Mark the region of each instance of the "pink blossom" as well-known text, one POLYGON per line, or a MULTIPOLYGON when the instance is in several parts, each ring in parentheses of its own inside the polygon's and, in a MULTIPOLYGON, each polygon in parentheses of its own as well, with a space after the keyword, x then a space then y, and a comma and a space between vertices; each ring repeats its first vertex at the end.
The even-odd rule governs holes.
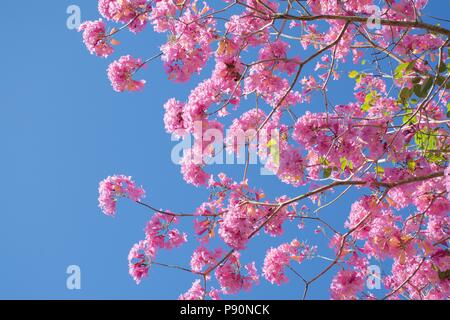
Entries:
POLYGON ((100 19, 96 21, 87 21, 80 25, 79 31, 83 31, 83 40, 87 48, 91 54, 95 54, 102 57, 107 57, 113 53, 113 49, 107 41, 107 36, 105 32, 105 23, 100 19))
POLYGON ((240 259, 240 255, 237 251, 231 255, 223 265, 219 266, 216 270, 215 275, 221 287, 222 292, 225 294, 236 294, 240 291, 243 290, 247 291, 251 289, 252 286, 258 283, 259 279, 254 263, 248 264, 244 267, 247 271, 248 275, 245 276, 241 274, 240 259))
POLYGON ((101 15, 107 19, 122 23, 129 24, 128 27, 134 34, 143 30, 147 24, 148 18, 149 5, 147 4, 147 0, 99 0, 98 9, 101 15))
POLYGON ((201 284, 201 280, 198 279, 193 282, 192 286, 187 292, 180 295, 179 300, 203 300, 205 296, 205 291, 201 284))
POLYGON ((145 192, 142 188, 137 186, 133 180, 129 177, 121 175, 117 175, 108 177, 99 183, 99 206, 106 215, 113 216, 115 215, 117 198, 121 197, 125 197, 129 198, 133 201, 139 201, 145 196, 145 192))
POLYGON ((183 117, 183 112, 184 104, 178 101, 171 97, 164 106, 165 111, 164 120, 165 128, 168 133, 172 133, 178 136, 182 136, 185 132, 185 127, 183 117))
POLYGON ((129 55, 125 56, 122 56, 119 60, 115 61, 109 65, 108 70, 108 76, 111 82, 113 89, 118 92, 129 91, 137 91, 142 89, 145 83, 145 80, 133 80, 132 78, 134 74, 138 69, 142 67, 142 63, 141 59, 135 59, 129 55))
POLYGON ((169 75, 170 79, 180 82, 184 82, 190 79, 192 74, 200 72, 211 55, 210 43, 214 36, 214 24, 212 19, 199 19, 199 15, 190 10, 186 10, 180 18, 171 22, 171 29, 173 36, 169 38, 169 41, 160 48, 163 54, 162 58, 166 71, 169 75))
POLYGON ((139 284, 143 278, 148 276, 149 267, 149 263, 146 256, 143 252, 145 245, 143 241, 141 241, 133 246, 130 252, 128 257, 129 265, 129 272, 137 284, 139 284))
POLYGON ((193 185, 197 187, 199 186, 206 185, 211 175, 206 173, 203 169, 203 164, 202 155, 198 156, 194 154, 192 149, 188 149, 185 153, 181 161, 181 170, 184 180, 188 183, 193 185))
POLYGON ((215 264, 222 255, 222 250, 220 249, 216 249, 212 252, 203 247, 198 247, 193 253, 191 259, 191 269, 196 272, 200 272, 202 271, 204 267, 209 267, 215 264))
POLYGON ((255 228, 256 212, 254 206, 241 206, 233 204, 229 206, 224 214, 223 219, 220 224, 219 230, 219 234, 226 244, 235 249, 240 250, 245 248, 251 233, 255 228))
POLYGON ((337 300, 345 300, 356 299, 356 294, 364 289, 364 277, 359 273, 355 271, 349 270, 340 270, 333 279, 330 287, 331 291, 331 295, 332 299, 337 300))
POLYGON ((263 272, 265 279, 273 284, 280 285, 289 281, 284 272, 285 267, 289 266, 292 259, 297 256, 298 252, 299 243, 297 240, 293 240, 291 243, 287 243, 283 244, 276 248, 272 248, 267 251, 266 256, 264 261, 263 272))

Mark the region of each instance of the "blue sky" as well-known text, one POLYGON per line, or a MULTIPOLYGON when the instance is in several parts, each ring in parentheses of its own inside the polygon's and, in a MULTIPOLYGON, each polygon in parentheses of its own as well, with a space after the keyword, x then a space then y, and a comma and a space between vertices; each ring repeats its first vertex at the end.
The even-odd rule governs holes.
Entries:
MULTIPOLYGON (((96 58, 88 53, 82 43, 80 34, 66 28, 66 8, 72 4, 80 5, 83 21, 98 18, 95 1, 55 1, 50 4, 28 0, 20 6, 14 1, 4 1, 0 14, 3 26, 0 30, 2 45, 0 56, 2 76, 0 80, 0 127, 1 163, 3 182, 0 186, 0 298, 55 299, 172 299, 188 289, 195 277, 183 272, 155 267, 148 278, 138 287, 128 274, 127 257, 130 247, 143 237, 143 227, 152 213, 127 201, 120 202, 117 217, 113 219, 103 216, 97 206, 97 183, 106 176, 117 173, 131 175, 147 190, 147 201, 155 206, 176 211, 192 211, 206 198, 208 192, 185 184, 176 165, 170 161, 170 153, 174 144, 164 130, 162 105, 173 95, 183 101, 201 75, 185 86, 168 82, 160 61, 155 61, 139 74, 148 81, 143 93, 114 93, 106 76, 106 69, 111 60, 96 58), (66 285, 66 267, 79 264, 82 273, 81 290, 67 290, 66 285)), ((260 266, 266 249, 295 238, 326 247, 323 237, 313 235, 316 223, 299 232, 294 223, 282 238, 273 239, 262 236, 241 254, 244 263, 255 260, 260 266)), ((114 57, 128 53, 138 57, 150 57, 165 39, 149 30, 135 37, 125 32, 118 37, 122 43, 114 57)), ((300 282, 290 275, 291 282, 283 287, 272 286, 264 280, 251 292, 228 298, 268 299, 299 299, 303 289, 300 282)), ((256 168, 251 168, 254 186, 264 186, 268 196, 300 194, 303 189, 296 190, 279 183, 275 177, 259 177, 256 168)), ((321 214, 337 226, 341 226, 358 194, 354 192, 321 214)), ((188 265, 190 252, 196 247, 192 242, 177 251, 164 252, 157 258, 161 262, 188 265)), ((328 299, 328 284, 334 272, 330 273, 310 288, 310 298, 328 299)), ((315 274, 324 261, 311 261, 296 268, 308 278, 315 274)), ((223 166, 217 169, 241 176, 243 168, 238 166, 223 166)), ((332 86, 336 89, 343 88, 349 83, 345 80, 332 86)), ((435 2, 430 12, 439 15, 439 9, 435 2)), ((191 228, 191 220, 187 220, 180 227, 191 228)))

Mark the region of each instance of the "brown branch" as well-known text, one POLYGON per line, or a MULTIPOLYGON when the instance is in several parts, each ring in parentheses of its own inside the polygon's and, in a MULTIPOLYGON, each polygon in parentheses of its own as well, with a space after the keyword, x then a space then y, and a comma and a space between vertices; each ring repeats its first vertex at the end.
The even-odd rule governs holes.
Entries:
MULTIPOLYGON (((303 16, 296 16, 288 14, 278 14, 273 16, 273 20, 289 20, 304 21, 327 20, 340 20, 350 22, 361 22, 363 23, 368 21, 369 17, 352 16, 330 15, 303 16)), ((450 30, 443 27, 430 24, 418 21, 391 20, 387 19, 380 19, 379 21, 381 25, 401 27, 412 28, 416 28, 423 29, 450 37, 450 30)))

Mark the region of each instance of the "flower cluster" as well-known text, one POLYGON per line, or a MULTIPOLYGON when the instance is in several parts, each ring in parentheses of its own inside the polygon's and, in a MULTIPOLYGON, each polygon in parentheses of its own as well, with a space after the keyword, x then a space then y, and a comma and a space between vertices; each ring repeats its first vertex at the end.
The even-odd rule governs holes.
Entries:
POLYGON ((107 57, 113 53, 113 36, 126 29, 138 34, 149 23, 155 32, 167 34, 158 55, 143 61, 126 54, 109 65, 108 76, 115 91, 138 91, 144 87, 145 80, 135 80, 136 72, 159 56, 169 79, 178 83, 199 80, 188 84, 191 89, 187 97, 170 98, 163 106, 165 131, 179 138, 192 138, 192 144, 186 149, 180 162, 181 174, 186 183, 205 188, 209 195, 192 214, 172 214, 141 203, 145 191, 128 176, 111 176, 100 183, 99 206, 105 214, 114 216, 118 197, 127 197, 156 212, 145 228, 145 239, 134 245, 129 254, 129 271, 137 284, 147 275, 159 249, 175 249, 187 241, 187 235, 172 226, 180 216, 193 218, 193 234, 198 243, 190 258, 190 268, 181 268, 204 278, 196 281, 179 299, 219 299, 219 294, 235 294, 253 287, 259 280, 257 269, 262 262, 262 276, 272 284, 280 285, 288 282, 288 271, 308 284, 307 277, 297 271, 294 264, 308 259, 325 258, 326 254, 316 254, 317 246, 296 240, 267 250, 264 260, 241 265, 241 256, 251 241, 265 233, 276 240, 286 233, 288 223, 297 221, 299 227, 307 229, 310 222, 319 224, 311 234, 325 236, 336 257, 317 274, 318 278, 339 267, 330 284, 331 299, 375 298, 375 294, 364 290, 369 264, 382 261, 387 266, 382 281, 388 292, 385 298, 449 299, 450 168, 448 154, 449 53, 445 49, 448 29, 423 22, 426 0, 397 0, 379 4, 384 19, 356 26, 353 22, 372 17, 371 0, 309 0, 302 4, 294 1, 252 0, 214 2, 193 0, 179 2, 170 0, 98 0, 98 10, 105 20, 87 21, 80 26, 87 49, 96 56, 107 57), (279 190, 279 183, 295 190, 267 198, 262 190, 253 188, 253 154, 261 159, 260 172, 276 176, 273 190, 279 190), (325 221, 321 212, 356 188, 358 197, 341 210, 348 212, 340 226, 325 221), (216 155, 224 155, 245 163, 243 176, 217 174, 211 166, 216 155), (217 290, 209 285, 214 274, 219 286, 217 290), (106 22, 122 24, 119 28, 107 29, 106 22), (312 200, 308 206, 299 202, 312 200))
POLYGON ((145 80, 135 80, 132 78, 134 74, 138 69, 142 67, 142 63, 141 59, 136 59, 128 55, 126 56, 122 56, 119 60, 115 61, 109 65, 108 70, 108 76, 111 82, 113 89, 118 92, 129 91, 136 91, 141 90, 146 82, 145 80))
POLYGON ((129 273, 138 284, 141 282, 142 278, 147 276, 150 267, 157 254, 158 249, 166 249, 170 250, 182 246, 187 240, 187 235, 175 228, 171 228, 171 225, 177 222, 177 218, 169 214, 156 213, 148 222, 144 230, 145 234, 145 239, 136 244, 131 248, 128 259, 129 261, 129 273))
POLYGON ((117 175, 108 177, 100 182, 99 187, 99 206, 105 214, 110 216, 114 216, 116 211, 116 202, 119 197, 125 197, 129 198, 134 201, 139 201, 145 196, 145 192, 143 188, 137 186, 135 182, 129 177, 122 175, 117 175))
POLYGON ((357 293, 363 290, 365 282, 365 280, 362 274, 356 271, 352 270, 340 270, 333 279, 331 283, 331 295, 332 299, 339 300, 348 300, 355 299, 357 293))
POLYGON ((235 294, 243 290, 247 291, 251 289, 252 286, 259 283, 259 276, 255 267, 255 263, 250 263, 244 266, 244 268, 246 271, 246 275, 242 275, 241 270, 240 258, 240 254, 236 252, 231 255, 227 261, 227 262, 217 268, 215 274, 217 280, 221 287, 224 294, 235 294))
POLYGON ((87 48, 91 54, 95 54, 102 57, 107 57, 113 53, 113 47, 108 43, 105 28, 105 23, 100 19, 96 21, 87 21, 80 25, 79 31, 83 31, 83 40, 87 48))
POLYGON ((98 7, 100 14, 107 19, 127 24, 131 32, 136 33, 142 31, 145 27, 147 23, 148 19, 148 14, 150 10, 150 7, 146 0, 99 0, 98 7))
POLYGON ((276 248, 272 248, 267 251, 263 267, 263 274, 266 280, 274 284, 280 285, 289 281, 285 273, 285 268, 290 266, 292 260, 300 263, 306 258, 308 258, 315 252, 316 248, 308 246, 299 242, 299 241, 295 239, 288 243, 284 243, 276 248))

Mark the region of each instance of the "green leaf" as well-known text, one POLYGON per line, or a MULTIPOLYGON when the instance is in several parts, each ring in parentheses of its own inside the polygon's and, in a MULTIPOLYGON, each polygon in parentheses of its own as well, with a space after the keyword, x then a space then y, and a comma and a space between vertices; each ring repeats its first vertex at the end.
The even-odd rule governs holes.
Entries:
POLYGON ((425 81, 422 87, 422 91, 424 95, 425 97, 432 86, 433 85, 433 81, 432 77, 428 77, 425 81))
POLYGON ((326 167, 328 168, 324 168, 323 171, 323 177, 326 179, 330 177, 332 172, 332 168, 330 167, 326 167))
POLYGON ((412 90, 406 87, 403 87, 399 94, 399 99, 402 104, 406 105, 407 103, 407 102, 412 95, 413 94, 412 90))
POLYGON ((279 166, 280 160, 280 156, 278 144, 277 140, 273 139, 272 139, 267 143, 267 147, 269 147, 270 153, 272 156, 274 163, 278 166, 279 166))
POLYGON ((352 161, 348 161, 348 166, 350 170, 353 170, 354 169, 353 162, 352 161))
POLYGON ((420 77, 416 77, 412 79, 412 83, 416 84, 420 83, 421 79, 420 77))
POLYGON ((408 160, 407 165, 408 169, 412 171, 415 171, 416 166, 416 162, 413 160, 408 160))
POLYGON ((373 90, 371 92, 366 95, 364 103, 361 107, 361 110, 367 112, 373 105, 376 102, 377 92, 373 90))
POLYGON ((379 175, 385 174, 383 173, 385 172, 384 168, 377 165, 375 169, 376 173, 379 175))
POLYGON ((395 70, 394 73, 394 77, 395 79, 399 79, 403 77, 407 71, 408 71, 414 66, 414 62, 410 61, 412 62, 407 62, 399 64, 395 70))
POLYGON ((414 111, 414 109, 408 108, 406 108, 405 111, 407 114, 403 116, 403 118, 402 119, 404 124, 407 125, 412 123, 413 124, 417 123, 417 117, 415 116, 411 119, 410 119, 414 111))
POLYGON ((324 157, 320 157, 319 159, 320 163, 326 166, 327 166, 331 163, 324 157))
POLYGON ((422 86, 420 84, 416 84, 413 86, 413 90, 417 97, 422 98, 423 98, 427 95, 422 92, 422 86))
POLYGON ((436 133, 434 130, 424 129, 424 130, 416 132, 415 137, 415 141, 417 145, 420 150, 434 151, 437 150, 437 140, 436 133))
POLYGON ((341 169, 343 172, 346 168, 348 163, 348 161, 345 157, 341 157, 340 160, 341 165, 341 169))
POLYGON ((440 271, 439 269, 438 274, 440 280, 445 280, 450 278, 450 269, 445 271, 440 271))
POLYGON ((357 77, 359 73, 358 71, 354 70, 350 72, 349 73, 348 75, 350 79, 351 77, 352 79, 357 77))

